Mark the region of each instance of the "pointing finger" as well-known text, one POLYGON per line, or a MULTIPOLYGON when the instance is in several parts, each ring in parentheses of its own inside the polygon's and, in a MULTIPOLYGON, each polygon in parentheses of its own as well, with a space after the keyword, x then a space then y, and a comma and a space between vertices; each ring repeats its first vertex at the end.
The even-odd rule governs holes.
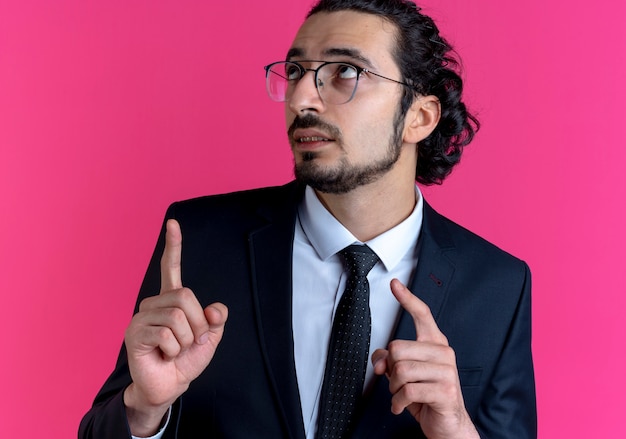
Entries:
POLYGON ((417 337, 417 341, 426 341, 448 345, 447 339, 438 327, 427 304, 422 301, 397 279, 391 280, 391 291, 401 305, 412 317, 415 325, 417 337))
POLYGON ((165 248, 161 260, 161 293, 182 288, 181 269, 182 239, 182 235, 179 223, 175 220, 169 219, 166 224, 165 248))

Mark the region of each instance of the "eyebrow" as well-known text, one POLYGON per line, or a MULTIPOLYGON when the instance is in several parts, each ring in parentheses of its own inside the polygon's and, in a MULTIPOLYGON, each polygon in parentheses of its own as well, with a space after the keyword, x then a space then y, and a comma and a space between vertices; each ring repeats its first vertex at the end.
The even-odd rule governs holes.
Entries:
MULTIPOLYGON (((350 48, 330 48, 323 51, 323 56, 341 56, 350 58, 369 68, 373 67, 371 61, 361 53, 358 49, 350 48)), ((303 57, 304 51, 300 48, 291 48, 287 53, 286 60, 289 61, 295 57, 303 57)))

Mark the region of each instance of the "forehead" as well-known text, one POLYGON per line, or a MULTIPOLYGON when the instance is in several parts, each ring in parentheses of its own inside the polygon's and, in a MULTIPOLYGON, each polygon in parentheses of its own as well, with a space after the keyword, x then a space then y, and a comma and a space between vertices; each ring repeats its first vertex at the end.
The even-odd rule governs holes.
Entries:
POLYGON ((323 12, 312 15, 303 24, 296 35, 289 51, 288 58, 295 58, 313 60, 327 60, 333 57, 352 57, 357 61, 369 63, 369 67, 383 66, 389 63, 395 64, 393 58, 396 31, 395 26, 381 17, 371 14, 353 11, 341 11, 329 13, 323 12))

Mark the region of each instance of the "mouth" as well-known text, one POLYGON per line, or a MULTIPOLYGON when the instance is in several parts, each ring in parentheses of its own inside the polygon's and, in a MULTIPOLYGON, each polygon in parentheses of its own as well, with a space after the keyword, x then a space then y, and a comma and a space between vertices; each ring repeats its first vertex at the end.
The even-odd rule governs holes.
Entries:
POLYGON ((289 141, 292 147, 302 150, 312 151, 313 150, 322 149, 335 142, 341 145, 341 132, 337 127, 322 120, 314 114, 306 114, 304 115, 295 117, 289 127, 288 131, 289 141))
POLYGON ((305 137, 301 137, 294 139, 299 143, 306 143, 321 142, 325 142, 332 141, 332 139, 318 136, 309 136, 305 137))
POLYGON ((296 129, 292 136, 293 140, 296 144, 304 146, 323 143, 330 142, 334 141, 334 139, 326 134, 318 130, 308 129, 296 129))

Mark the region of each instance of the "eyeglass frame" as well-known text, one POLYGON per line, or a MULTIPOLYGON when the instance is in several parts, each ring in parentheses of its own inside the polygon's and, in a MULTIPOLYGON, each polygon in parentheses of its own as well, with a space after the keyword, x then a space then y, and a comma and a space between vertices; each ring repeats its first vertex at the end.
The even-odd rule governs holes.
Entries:
MULTIPOLYGON (((415 91, 415 87, 411 84, 393 79, 374 72, 367 68, 364 68, 349 62, 339 61, 304 60, 300 61, 278 61, 264 66, 266 74, 266 90, 270 95, 267 81, 272 67, 278 64, 293 64, 300 70, 300 77, 295 81, 299 82, 309 71, 314 72, 314 83, 319 96, 322 101, 328 104, 324 99, 320 90, 320 85, 318 79, 318 74, 319 70, 328 65, 335 64, 340 64, 349 66, 355 69, 357 73, 355 85, 351 95, 346 101, 339 104, 332 104, 335 105, 342 105, 351 101, 356 93, 359 81, 363 72, 403 85, 410 88, 415 91), (306 68, 301 64, 302 62, 313 63, 322 63, 316 68, 306 68)), ((287 102, 286 96, 284 100, 275 102, 287 102)), ((288 82, 293 80, 285 78, 288 82)))

